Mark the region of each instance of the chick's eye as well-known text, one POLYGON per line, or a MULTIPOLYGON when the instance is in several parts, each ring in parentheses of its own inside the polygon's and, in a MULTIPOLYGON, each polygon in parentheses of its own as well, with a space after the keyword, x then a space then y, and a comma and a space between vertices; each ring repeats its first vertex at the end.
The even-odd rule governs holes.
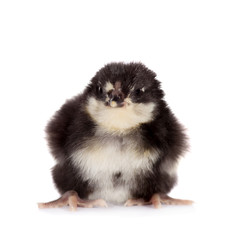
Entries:
POLYGON ((137 89, 134 91, 137 96, 139 96, 143 94, 145 90, 144 89, 144 88, 139 89, 141 88, 137 89))
POLYGON ((135 94, 138 95, 140 95, 141 91, 142 90, 138 89, 136 91, 135 89, 135 94))

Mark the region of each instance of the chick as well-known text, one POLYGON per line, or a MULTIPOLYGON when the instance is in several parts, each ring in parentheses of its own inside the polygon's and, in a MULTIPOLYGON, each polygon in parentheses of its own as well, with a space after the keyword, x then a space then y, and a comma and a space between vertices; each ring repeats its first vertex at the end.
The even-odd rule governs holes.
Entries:
POLYGON ((57 111, 46 127, 47 138, 51 152, 56 160, 56 164, 52 171, 53 179, 56 187, 62 195, 59 199, 46 203, 39 203, 39 208, 56 207, 67 205, 73 210, 79 207, 107 206, 107 202, 128 206, 153 204, 157 209, 162 204, 191 204, 192 201, 169 198, 168 194, 177 182, 176 170, 179 157, 183 155, 187 149, 187 140, 184 130, 164 100, 164 93, 161 88, 160 82, 156 79, 156 74, 140 63, 110 63, 99 70, 82 93, 68 101, 57 111))

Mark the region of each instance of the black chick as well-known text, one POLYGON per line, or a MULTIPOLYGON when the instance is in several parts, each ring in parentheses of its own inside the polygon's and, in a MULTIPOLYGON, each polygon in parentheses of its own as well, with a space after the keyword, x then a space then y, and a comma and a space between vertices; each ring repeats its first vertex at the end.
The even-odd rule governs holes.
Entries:
POLYGON ((110 63, 97 72, 83 93, 67 101, 53 117, 46 128, 48 142, 52 153, 57 162, 52 172, 54 182, 62 197, 54 201, 39 204, 39 208, 70 205, 73 210, 77 207, 107 206, 105 201, 120 204, 125 203, 126 206, 151 204, 158 208, 162 203, 171 204, 191 204, 191 201, 171 198, 167 195, 177 182, 176 167, 180 156, 184 154, 187 148, 186 136, 182 127, 171 111, 163 98, 164 94, 160 87, 160 82, 156 80, 156 74, 140 63, 110 63))

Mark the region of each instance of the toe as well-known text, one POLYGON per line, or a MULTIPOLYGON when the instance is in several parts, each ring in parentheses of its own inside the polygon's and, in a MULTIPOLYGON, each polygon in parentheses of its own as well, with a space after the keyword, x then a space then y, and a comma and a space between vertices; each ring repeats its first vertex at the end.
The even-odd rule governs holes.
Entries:
POLYGON ((69 204, 71 212, 72 211, 76 211, 77 209, 77 200, 76 196, 70 196, 68 200, 68 204, 69 204))
POLYGON ((127 207, 132 206, 140 206, 149 205, 149 202, 147 202, 142 199, 130 199, 126 201, 124 205, 125 206, 127 207))
POLYGON ((158 194, 154 194, 150 200, 150 201, 154 207, 155 209, 156 207, 156 209, 161 207, 161 202, 160 195, 158 194))
POLYGON ((172 205, 189 205, 193 204, 193 201, 189 200, 178 199, 169 197, 168 195, 161 194, 160 196, 160 200, 163 204, 172 205))
POLYGON ((130 199, 126 201, 124 205, 126 207, 132 206, 131 200, 130 199))
POLYGON ((45 208, 44 203, 38 203, 38 208, 41 209, 45 208))
POLYGON ((107 208, 108 206, 105 200, 101 199, 98 199, 94 201, 94 206, 99 207, 103 207, 107 208))

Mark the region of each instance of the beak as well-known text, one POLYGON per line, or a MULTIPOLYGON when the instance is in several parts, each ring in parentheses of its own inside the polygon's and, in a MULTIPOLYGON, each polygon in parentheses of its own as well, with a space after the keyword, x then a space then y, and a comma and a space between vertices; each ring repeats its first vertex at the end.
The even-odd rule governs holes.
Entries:
POLYGON ((124 97, 122 93, 120 92, 116 94, 114 94, 112 95, 109 101, 109 105, 112 107, 122 107, 124 104, 124 97))
POLYGON ((109 104, 111 107, 120 107, 124 106, 124 95, 121 90, 121 84, 120 82, 116 82, 115 84, 115 88, 114 89, 111 93, 110 97, 109 104))

